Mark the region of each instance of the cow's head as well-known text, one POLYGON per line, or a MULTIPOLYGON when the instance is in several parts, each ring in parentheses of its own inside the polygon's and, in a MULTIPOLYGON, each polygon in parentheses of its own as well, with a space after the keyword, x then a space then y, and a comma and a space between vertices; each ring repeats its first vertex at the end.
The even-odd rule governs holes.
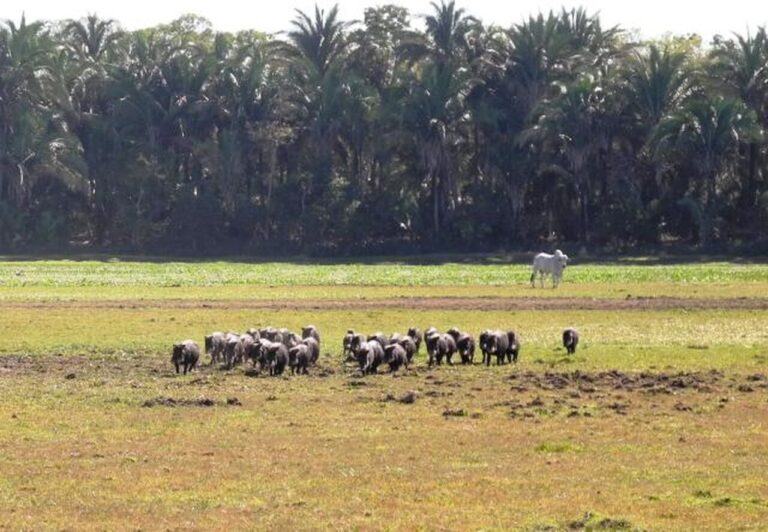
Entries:
POLYGON ((569 260, 569 257, 560 250, 558 249, 559 250, 555 250, 554 257, 561 269, 565 269, 566 266, 569 260))

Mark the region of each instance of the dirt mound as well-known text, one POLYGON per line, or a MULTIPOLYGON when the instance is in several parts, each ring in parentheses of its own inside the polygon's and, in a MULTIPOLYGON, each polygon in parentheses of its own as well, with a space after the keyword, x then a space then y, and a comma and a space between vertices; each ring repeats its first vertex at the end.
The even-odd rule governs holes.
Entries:
POLYGON ((218 402, 212 399, 206 397, 202 397, 194 399, 176 399, 169 397, 158 397, 153 399, 147 400, 142 403, 142 407, 149 408, 158 406, 171 407, 212 407, 217 405, 236 406, 240 406, 243 404, 236 398, 228 398, 226 401, 218 402))
POLYGON ((723 373, 717 370, 701 372, 656 373, 650 372, 632 373, 613 370, 602 372, 584 372, 577 370, 572 372, 547 372, 541 373, 527 372, 509 375, 509 379, 515 381, 514 388, 519 389, 531 386, 547 390, 563 390, 567 388, 575 388, 584 393, 593 393, 600 389, 622 390, 629 391, 641 391, 647 393, 671 393, 677 390, 688 389, 705 392, 712 391, 713 387, 723 379, 723 373))

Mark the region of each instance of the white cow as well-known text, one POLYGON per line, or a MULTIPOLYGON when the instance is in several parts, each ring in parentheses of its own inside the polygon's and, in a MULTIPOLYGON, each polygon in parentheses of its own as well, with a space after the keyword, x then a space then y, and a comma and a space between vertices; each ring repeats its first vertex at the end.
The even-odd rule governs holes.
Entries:
POLYGON ((542 253, 537 254, 534 259, 532 268, 531 283, 533 288, 535 285, 535 279, 537 272, 540 276, 541 287, 544 288, 544 277, 548 274, 552 276, 553 284, 553 289, 558 286, 565 268, 569 259, 559 248, 554 254, 542 253))

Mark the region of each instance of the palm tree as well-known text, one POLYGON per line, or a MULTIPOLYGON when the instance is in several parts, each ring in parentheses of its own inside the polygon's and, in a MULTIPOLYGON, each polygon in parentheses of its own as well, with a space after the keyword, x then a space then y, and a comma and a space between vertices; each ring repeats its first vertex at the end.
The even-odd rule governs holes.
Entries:
POLYGON ((604 29, 597 14, 590 15, 584 8, 574 8, 569 11, 563 8, 557 20, 558 32, 566 41, 571 51, 572 69, 579 70, 584 68, 603 69, 612 59, 621 55, 624 51, 618 40, 622 33, 621 29, 617 26, 604 29))
POLYGON ((558 16, 551 12, 547 16, 540 14, 505 30, 489 29, 485 52, 475 64, 477 82, 472 92, 470 101, 475 126, 483 137, 474 142, 483 155, 482 159, 478 154, 477 172, 491 183, 485 194, 494 195, 497 189, 493 182, 498 180, 507 200, 500 214, 505 228, 511 236, 522 239, 526 195, 536 170, 536 162, 530 149, 517 139, 521 134, 535 123, 534 111, 551 92, 553 84, 566 84, 571 74, 569 64, 570 51, 569 43, 561 29, 558 16))
POLYGON ((19 24, 9 21, 0 26, 0 244, 8 244, 34 236, 39 243, 62 237, 60 230, 72 215, 65 199, 56 195, 68 195, 74 197, 84 192, 83 168, 76 141, 47 104, 44 80, 54 53, 55 43, 42 23, 28 24, 23 16, 19 24))
POLYGON ((41 95, 38 79, 52 49, 52 44, 44 33, 42 23, 27 24, 23 16, 18 27, 13 21, 6 21, 4 27, 0 27, 0 129, 0 192, 0 201, 6 200, 20 201, 28 188, 27 167, 36 152, 31 149, 37 132, 35 126, 36 104, 41 95))
MULTIPOLYGON (((725 85, 725 92, 735 98, 739 98, 756 113, 757 120, 764 127, 768 127, 768 37, 765 27, 759 27, 754 36, 735 35, 735 40, 719 41, 711 53, 713 75, 716 81, 725 85)), ((758 195, 757 190, 760 179, 758 175, 763 155, 757 142, 748 143, 747 176, 742 195, 742 204, 746 211, 755 205, 758 195)))
POLYGON ((410 32, 409 15, 407 9, 393 5, 366 8, 363 26, 350 33, 350 53, 347 61, 351 92, 350 107, 346 109, 342 133, 352 176, 355 181, 349 190, 352 195, 365 193, 368 184, 373 195, 381 188, 383 178, 391 174, 391 167, 387 168, 393 160, 398 118, 403 86, 402 82, 407 72, 407 66, 400 60, 399 51, 404 39, 410 32))
POLYGON ((541 14, 515 26, 506 31, 506 38, 502 52, 505 62, 503 66, 517 81, 521 98, 521 103, 529 112, 545 94, 547 88, 552 82, 564 81, 564 76, 570 75, 568 64, 570 53, 569 44, 562 31, 557 17, 551 11, 547 17, 541 14))
POLYGON ((82 185, 71 140, 46 107, 44 79, 54 52, 54 44, 42 23, 28 24, 23 16, 19 24, 8 21, 0 29, 0 201, 9 200, 18 203, 25 202, 37 179, 43 174, 56 176, 72 189, 82 185))
POLYGON ((121 36, 121 32, 117 30, 116 21, 109 19, 100 19, 96 14, 90 14, 84 20, 70 20, 66 25, 64 31, 67 35, 69 45, 84 59, 96 65, 102 64, 108 54, 114 51, 116 42, 121 36))
POLYGON ((543 161, 549 161, 548 165, 542 166, 542 170, 562 175, 575 191, 579 210, 579 237, 582 242, 589 243, 591 239, 591 222, 590 205, 592 193, 592 176, 590 170, 598 165, 598 159, 609 147, 616 126, 612 98, 614 91, 612 87, 603 85, 607 80, 598 80, 589 75, 584 75, 577 81, 567 86, 561 96, 546 101, 537 109, 538 119, 533 126, 520 135, 519 142, 536 146, 543 161))
POLYGON ((431 3, 433 14, 425 16, 426 30, 425 36, 415 36, 401 46, 401 54, 411 64, 421 62, 421 67, 410 85, 409 103, 405 109, 405 122, 413 125, 420 148, 422 166, 425 170, 432 203, 432 228, 435 236, 439 237, 446 214, 454 207, 458 189, 450 146, 460 143, 459 126, 464 118, 466 109, 465 100, 471 88, 471 78, 467 63, 468 48, 467 35, 478 23, 474 18, 467 16, 463 9, 456 9, 454 0, 447 3, 441 0, 441 4, 431 3))
POLYGON ((426 32, 431 41, 432 46, 426 50, 439 63, 449 63, 461 58, 468 46, 467 35, 478 21, 467 14, 464 9, 456 9, 454 0, 446 3, 442 0, 439 6, 436 2, 431 2, 434 14, 425 16, 426 32))
POLYGON ((746 37, 736 34, 736 41, 718 41, 710 56, 713 61, 713 73, 717 79, 723 82, 734 94, 742 99, 745 104, 756 111, 764 111, 768 94, 768 37, 765 27, 759 27, 754 37, 747 33, 746 37))
POLYGON ((236 198, 245 196, 250 199, 264 190, 263 199, 266 212, 271 212, 271 201, 274 184, 274 162, 276 149, 287 140, 287 133, 276 123, 274 115, 279 108, 279 87, 278 72, 274 67, 277 49, 274 43, 261 36, 248 34, 242 35, 223 52, 219 61, 220 67, 211 90, 211 97, 217 100, 224 117, 223 126, 218 132, 219 146, 218 169, 216 173, 225 212, 235 212, 236 198))
POLYGON ((696 73, 686 52, 673 48, 669 43, 662 47, 652 44, 630 54, 622 68, 622 84, 618 89, 626 104, 622 113, 626 115, 626 126, 622 131, 625 148, 624 163, 620 178, 623 185, 622 203, 627 205, 628 214, 634 216, 631 230, 644 239, 653 241, 658 238, 660 217, 664 215, 662 207, 668 205, 668 201, 655 201, 673 197, 675 180, 665 177, 666 162, 654 157, 651 149, 652 139, 660 123, 667 117, 679 111, 689 99, 696 96, 700 89, 696 73))
POLYGON ((683 52, 671 50, 668 46, 662 49, 652 44, 645 52, 635 51, 628 60, 625 74, 629 101, 640 127, 648 136, 659 122, 670 113, 676 111, 695 91, 696 85, 686 56, 683 52))
POLYGON ((693 163, 699 174, 691 181, 690 196, 681 204, 689 206, 698 226, 699 243, 706 246, 714 234, 714 224, 721 205, 720 194, 727 178, 737 160, 739 143, 743 140, 758 140, 761 132, 756 124, 754 112, 745 108, 741 101, 716 97, 693 100, 680 110, 662 121, 653 139, 658 157, 684 157, 693 163))
MULTIPOLYGON (((350 23, 338 19, 338 6, 334 6, 328 13, 316 7, 314 19, 298 9, 293 24, 294 30, 288 33, 288 45, 283 48, 286 64, 288 86, 285 91, 295 141, 293 147, 301 164, 296 164, 292 174, 299 192, 299 207, 302 217, 319 204, 320 199, 327 196, 333 176, 334 162, 345 104, 351 93, 346 59, 347 43, 346 31, 350 23)), ((309 223, 305 224, 311 235, 321 234, 325 225, 318 220, 316 224, 309 223)))
MULTIPOLYGON (((588 14, 582 9, 533 16, 494 37, 484 64, 489 66, 480 76, 479 93, 485 94, 487 109, 477 116, 486 121, 485 132, 492 148, 488 150, 491 163, 484 171, 493 170, 502 176, 510 201, 512 226, 517 228, 521 225, 525 195, 537 171, 554 168, 543 164, 542 159, 553 153, 559 158, 569 153, 567 160, 558 162, 562 175, 568 175, 572 185, 579 189, 580 200, 587 200, 589 183, 580 177, 587 174, 586 169, 574 168, 572 163, 580 158, 573 153, 575 149, 604 150, 609 141, 608 132, 600 131, 599 137, 582 140, 573 135, 557 136, 558 128, 555 117, 572 121, 566 128, 576 129, 589 126, 589 116, 579 123, 575 122, 591 100, 585 96, 584 80, 591 80, 599 88, 609 76, 612 63, 609 59, 619 56, 622 50, 617 38, 620 33, 618 28, 603 29, 597 16, 588 14), (586 141, 597 143, 592 149, 586 141)), ((588 201, 581 201, 582 238, 588 238, 589 216, 588 201)), ((557 210, 550 204, 549 211, 557 210)))
POLYGON ((339 21, 338 16, 338 5, 334 5, 326 16, 325 11, 316 6, 315 10, 314 19, 302 11, 297 9, 297 14, 292 23, 295 29, 288 33, 289 42, 293 45, 292 51, 296 57, 301 58, 314 68, 321 78, 327 71, 344 53, 346 46, 345 30, 350 26, 351 22, 339 21))
POLYGON ((89 200, 93 239, 100 244, 105 241, 113 213, 115 203, 109 166, 117 163, 115 155, 120 139, 110 118, 112 95, 108 93, 111 77, 109 60, 117 46, 117 35, 114 21, 103 21, 92 15, 85 21, 70 21, 64 28, 59 38, 66 45, 52 61, 46 77, 46 93, 53 106, 58 109, 70 130, 79 140, 87 167, 89 200))

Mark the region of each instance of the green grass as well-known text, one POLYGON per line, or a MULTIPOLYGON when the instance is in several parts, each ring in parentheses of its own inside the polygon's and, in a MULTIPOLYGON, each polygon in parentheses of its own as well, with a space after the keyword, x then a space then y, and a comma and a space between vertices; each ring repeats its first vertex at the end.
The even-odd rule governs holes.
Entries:
MULTIPOLYGON (((43 261, 0 261, 0 286, 11 287, 180 287, 242 285, 279 286, 305 285, 318 286, 356 285, 369 286, 500 286, 528 284, 530 276, 529 264, 479 264, 452 262, 436 265, 415 265, 396 261, 368 264, 307 264, 287 262, 255 263, 233 262, 162 262, 82 261, 43 261)), ((564 276, 571 283, 725 283, 768 282, 768 265, 715 262, 699 264, 665 265, 641 265, 636 263, 616 265, 571 265, 564 276)))
POLYGON ((139 308, 53 308, 42 311, 38 308, 18 308, 6 313, 0 324, 0 353, 87 355, 110 353, 122 356, 145 356, 165 358, 172 343, 190 337, 202 343, 204 334, 214 330, 244 330, 251 326, 275 325, 297 330, 311 322, 321 330, 324 340, 322 348, 334 360, 340 360, 341 339, 348 327, 365 332, 383 331, 387 333, 406 330, 412 323, 424 329, 433 325, 444 330, 454 325, 476 334, 487 328, 513 328, 521 333, 523 345, 521 364, 525 367, 539 368, 548 366, 639 369, 673 367, 682 369, 705 368, 758 368, 768 360, 768 312, 755 310, 583 311, 566 310, 510 312, 488 311, 405 311, 401 309, 339 310, 270 310, 139 308), (561 331, 566 325, 580 328, 582 340, 577 361, 566 358, 560 344, 561 331))
POLYGON ((56 528, 341 529, 676 529, 761 528, 768 522, 766 381, 760 378, 768 363, 768 311, 739 308, 689 309, 578 310, 567 300, 675 297, 712 300, 768 297, 768 267, 724 262, 657 266, 638 260, 619 265, 578 264, 566 271, 566 282, 557 290, 531 290, 526 264, 458 263, 416 265, 405 262, 360 264, 13 261, 0 263, 0 529, 56 528), (411 325, 444 329, 455 325, 476 334, 484 328, 514 328, 522 334, 522 357, 516 366, 425 368, 423 349, 414 369, 396 375, 359 376, 340 359, 341 337, 349 326, 364 332, 402 330, 411 325), (269 324, 295 329, 313 322, 323 334, 321 367, 308 377, 248 377, 240 366, 228 372, 205 366, 187 377, 174 375, 168 359, 170 343, 189 337, 202 341, 205 332, 269 324), (562 310, 484 311, 481 298, 563 298, 562 310), (651 386, 632 389, 600 375, 607 370, 651 377, 651 386), (583 338, 575 357, 566 357, 559 341, 565 326, 579 327, 583 338), (161 396, 182 400, 213 399, 217 406, 141 406, 161 396), (414 308, 412 298, 451 298, 453 310, 414 308), (695 372, 703 386, 671 385, 678 372, 695 372), (556 385, 558 375, 586 375, 595 380, 556 385), (354 309, 322 304, 330 299, 356 301, 354 309), (302 308, 277 308, 274 303, 304 299, 302 308), (417 395, 413 405, 395 400, 412 391, 417 395), (264 308, 243 306, 253 300, 264 302, 264 308), (223 406, 233 396, 243 405, 223 406), (376 305, 383 300, 397 300, 395 306, 376 305))
POLYGON ((693 264, 649 265, 636 261, 618 264, 577 264, 567 269, 559 290, 531 288, 529 265, 501 263, 481 264, 454 262, 420 265, 395 260, 370 264, 331 264, 219 262, 128 262, 104 260, 100 261, 0 261, 0 302, 20 302, 24 301, 171 300, 213 301, 232 300, 305 300, 464 297, 515 297, 536 298, 567 297, 621 299, 630 297, 731 298, 749 298, 764 297, 768 294, 768 265, 727 262, 706 262, 693 264))

